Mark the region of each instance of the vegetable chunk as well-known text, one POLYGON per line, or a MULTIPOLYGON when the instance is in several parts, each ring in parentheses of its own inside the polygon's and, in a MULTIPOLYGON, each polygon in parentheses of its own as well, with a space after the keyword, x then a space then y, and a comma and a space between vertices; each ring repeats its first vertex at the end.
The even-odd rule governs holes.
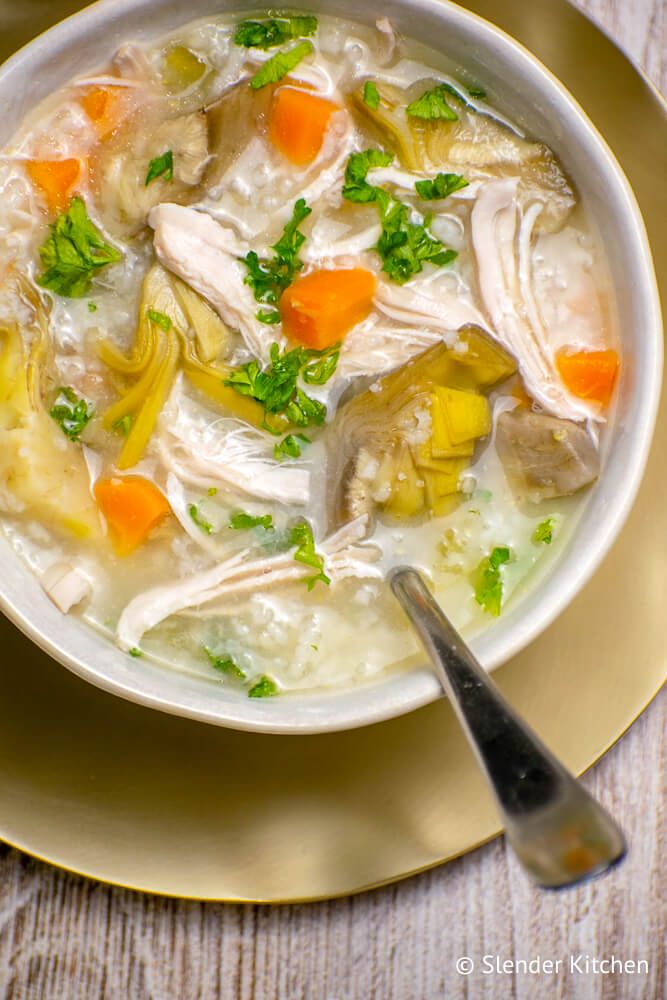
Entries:
POLYGON ((150 532, 170 511, 168 502, 158 488, 151 482, 140 476, 125 476, 98 480, 95 484, 94 493, 98 504, 107 521, 115 548, 119 555, 127 555, 144 542, 150 532))
POLYGON ((559 372, 564 383, 572 393, 580 398, 597 401, 603 406, 608 406, 613 392, 619 367, 619 357, 613 349, 598 351, 561 352, 556 359, 559 372))
POLYGON ((27 171, 33 183, 41 192, 45 196, 49 210, 53 212, 61 211, 67 204, 70 195, 81 174, 81 161, 73 158, 48 161, 42 160, 29 160, 26 164, 27 171))
POLYGON ((288 337, 310 347, 318 350, 331 346, 342 338, 356 325, 366 318, 371 311, 376 285, 376 279, 373 273, 361 268, 314 271, 296 280, 283 294, 280 300, 280 310, 284 331, 288 337))
POLYGON ((281 87, 276 92, 271 107, 269 127, 269 137, 274 146, 292 163, 300 166, 312 162, 320 151, 332 114, 341 109, 333 102, 296 87, 281 87))

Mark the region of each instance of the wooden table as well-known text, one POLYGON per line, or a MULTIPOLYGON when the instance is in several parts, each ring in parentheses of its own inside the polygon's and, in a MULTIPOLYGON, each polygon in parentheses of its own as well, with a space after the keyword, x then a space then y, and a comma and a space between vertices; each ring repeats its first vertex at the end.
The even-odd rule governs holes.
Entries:
MULTIPOLYGON (((667 996, 665 953, 667 926, 665 859, 667 840, 665 780, 667 749, 667 692, 663 692, 619 743, 584 781, 608 806, 626 829, 632 850, 624 865, 601 881, 558 896, 533 890, 499 840, 458 861, 386 889, 330 903, 270 908, 170 901, 110 888, 63 873, 0 845, 0 1000, 196 1000, 213 998, 339 1000, 425 1000, 467 998, 482 1000, 564 998, 571 1000, 661 1000, 667 996), (558 971, 483 973, 490 963, 537 958, 563 963, 558 971), (584 958, 646 961, 649 972, 602 974, 584 958), (477 966, 469 977, 457 973, 456 961, 469 956, 477 966)), ((583 5, 647 71, 663 93, 667 92, 667 0, 584 0, 583 5)))

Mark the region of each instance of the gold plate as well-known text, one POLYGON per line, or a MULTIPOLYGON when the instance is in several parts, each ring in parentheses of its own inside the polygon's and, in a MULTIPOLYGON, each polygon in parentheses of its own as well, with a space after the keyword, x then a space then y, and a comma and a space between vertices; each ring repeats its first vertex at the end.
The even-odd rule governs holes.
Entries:
MULTIPOLYGON (((65 671, 2 620, 0 627, 4 669, 0 710, 0 835, 9 843, 53 863, 105 881, 159 893, 203 899, 258 901, 295 901, 345 894, 405 876, 470 850, 500 832, 492 801, 448 705, 441 702, 396 720, 353 732, 301 737, 243 734, 172 717, 113 698, 65 671)), ((636 718, 665 680, 664 595, 667 591, 667 506, 664 501, 664 455, 667 451, 667 411, 663 400, 653 452, 640 496, 622 536, 589 586, 543 636, 494 675, 507 696, 570 767, 579 773, 592 764, 636 718)), ((667 192, 667 113, 656 91, 599 29, 563 0, 478 0, 462 4, 506 29, 543 60, 572 91, 611 144, 635 189, 646 219, 659 277, 667 283, 667 192), (627 114, 620 114, 614 94, 622 94, 627 114)), ((0 0, 3 56, 39 30, 84 4, 33 0, 18 5, 0 0)))

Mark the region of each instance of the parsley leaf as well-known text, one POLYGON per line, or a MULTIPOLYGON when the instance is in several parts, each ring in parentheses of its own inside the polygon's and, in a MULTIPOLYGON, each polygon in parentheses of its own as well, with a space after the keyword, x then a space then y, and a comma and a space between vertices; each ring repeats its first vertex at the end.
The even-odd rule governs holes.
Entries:
POLYGON ((70 297, 82 297, 88 294, 95 273, 108 264, 118 262, 121 258, 120 251, 105 242, 100 232, 89 219, 84 200, 75 195, 67 211, 60 214, 50 226, 51 233, 39 250, 45 270, 36 280, 39 285, 60 295, 70 297))
POLYGON ((188 513, 195 524, 203 531, 209 535, 213 533, 213 525, 202 516, 197 505, 191 503, 188 507, 188 513))
POLYGON ((291 546, 297 546, 293 559, 317 570, 316 574, 304 580, 310 592, 319 580, 329 586, 331 580, 324 572, 324 557, 316 551, 312 529, 309 523, 305 520, 297 523, 290 528, 289 539, 291 546))
POLYGON ((348 160, 345 173, 345 181, 342 191, 343 198, 353 202, 362 203, 373 202, 377 200, 377 193, 380 189, 369 184, 366 179, 368 173, 372 168, 388 166, 393 160, 393 155, 377 149, 369 149, 362 152, 352 154, 348 160))
POLYGON ((93 414, 93 409, 84 398, 79 398, 71 387, 61 387, 58 392, 53 405, 49 412, 51 417, 59 424, 64 434, 72 441, 77 441, 80 435, 90 420, 93 414))
POLYGON ((140 658, 144 655, 141 649, 137 647, 133 647, 128 650, 129 655, 134 658, 140 658))
POLYGON ((91 301, 89 301, 87 305, 88 311, 91 313, 95 313, 97 310, 97 306, 95 302, 91 301))
POLYGON ((448 92, 458 97, 458 93, 452 88, 445 84, 441 84, 425 92, 422 96, 408 105, 406 112, 408 116, 425 120, 440 120, 457 121, 459 116, 448 104, 445 96, 448 92))
POLYGON ((294 38, 304 38, 314 34, 318 25, 317 18, 313 16, 291 16, 284 18, 272 18, 260 21, 254 20, 244 20, 238 24, 234 37, 234 43, 242 47, 267 49, 279 45, 294 38))
POLYGON ((380 94, 376 85, 373 81, 367 80, 364 85, 363 92, 363 100, 366 105, 375 111, 379 107, 380 101, 380 94))
POLYGON ((251 88, 257 90, 269 84, 279 81, 297 66, 299 62, 314 51, 312 43, 308 41, 302 41, 288 50, 278 52, 264 63, 250 81, 251 88))
MULTIPOLYGON (((291 284, 295 276, 303 267, 303 262, 299 259, 298 254, 306 238, 299 230, 299 225, 311 212, 304 199, 298 199, 294 205, 292 219, 287 223, 279 240, 270 248, 275 252, 272 259, 260 258, 255 251, 250 251, 242 260, 249 272, 243 281, 253 289, 255 301, 272 306, 276 305, 282 292, 291 284)), ((280 321, 280 315, 276 309, 262 309, 256 315, 261 322, 273 324, 280 321)))
POLYGON ((262 675, 258 681, 248 690, 248 697, 252 698, 269 697, 274 696, 278 694, 278 689, 276 683, 266 675, 262 675))
POLYGON ((314 424, 320 426, 324 421, 327 413, 325 405, 311 398, 297 386, 298 377, 303 368, 305 381, 307 370, 311 383, 323 384, 335 372, 339 351, 337 344, 323 352, 299 348, 284 351, 281 355, 279 344, 273 343, 270 349, 270 365, 262 370, 257 360, 252 360, 229 374, 224 383, 242 395, 251 397, 262 403, 267 413, 284 413, 293 425, 305 427, 314 424), (308 363, 315 357, 324 359, 313 364, 308 363))
POLYGON ((487 558, 483 559, 477 568, 475 580, 475 600, 490 614, 496 616, 500 615, 503 595, 503 584, 500 567, 510 561, 511 553, 509 547, 495 547, 487 558))
POLYGON ((113 423, 112 429, 123 436, 128 436, 132 426, 132 414, 127 414, 113 423))
POLYGON ((443 199, 451 194, 468 186, 469 182, 461 175, 453 173, 438 173, 434 179, 427 179, 415 182, 415 189, 418 196, 424 200, 436 200, 443 199))
POLYGON ((217 670, 232 676, 240 680, 246 680, 246 673, 239 667, 231 657, 214 653, 210 648, 204 645, 204 650, 212 666, 217 670))
POLYGON ((271 514, 256 516, 251 515, 245 512, 238 512, 230 517, 229 528, 235 530, 248 530, 253 528, 260 527, 266 530, 274 530, 273 522, 271 514))
POLYGON ((421 272, 424 263, 429 262, 442 267, 457 258, 457 252, 451 249, 445 249, 442 243, 430 235, 425 225, 411 222, 409 206, 394 199, 384 191, 379 189, 378 201, 380 208, 382 232, 376 248, 383 260, 382 270, 396 283, 403 284, 413 275, 421 272))
POLYGON ((149 320, 157 325, 166 332, 170 331, 172 324, 171 320, 167 315, 152 309, 147 309, 147 315, 149 320))
POLYGON ((285 458, 297 458, 301 456, 302 450, 300 442, 307 443, 311 443, 309 438, 304 435, 300 434, 295 435, 289 434, 279 443, 274 446, 274 457, 277 462, 285 458))
POLYGON ((538 524, 532 536, 532 542, 535 544, 543 544, 550 545, 553 540, 553 535, 556 524, 556 517, 550 516, 538 524))
POLYGON ((164 153, 150 161, 145 181, 145 186, 149 185, 155 180, 161 177, 166 181, 171 181, 173 178, 173 152, 167 149, 164 153))

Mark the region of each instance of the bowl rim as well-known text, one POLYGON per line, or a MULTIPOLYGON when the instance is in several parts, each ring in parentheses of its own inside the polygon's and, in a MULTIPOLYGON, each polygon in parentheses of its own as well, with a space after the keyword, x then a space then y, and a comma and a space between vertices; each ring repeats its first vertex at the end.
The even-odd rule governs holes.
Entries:
MULTIPOLYGON (((420 708, 442 695, 439 684, 427 666, 340 691, 323 690, 294 693, 266 701, 229 695, 219 700, 219 687, 199 680, 201 690, 175 696, 158 693, 171 672, 147 659, 124 680, 104 663, 125 655, 107 639, 79 619, 61 615, 43 594, 36 577, 3 539, 21 578, 22 587, 0 583, 0 609, 33 642, 60 663, 85 680, 113 694, 154 709, 208 723, 248 731, 294 734, 333 732, 377 723, 420 708), (53 636, 67 631, 67 648, 53 636), (92 661, 97 655, 101 668, 92 661)), ((498 44, 509 58, 522 63, 563 106, 568 104, 605 166, 606 178, 614 185, 627 227, 625 239, 633 240, 646 315, 644 377, 632 395, 642 401, 634 408, 630 429, 635 448, 625 469, 624 488, 611 499, 605 517, 596 524, 594 538, 573 564, 570 549, 578 534, 578 528, 544 580, 535 589, 540 595, 533 604, 532 615, 517 613, 526 602, 521 601, 503 635, 490 635, 491 626, 470 642, 486 669, 494 670, 528 645, 565 610, 598 568, 617 537, 634 503, 648 458, 659 403, 662 380, 662 324, 659 294, 647 235, 637 200, 623 171, 608 144, 575 98, 550 70, 516 39, 481 16, 446 0, 394 0, 405 13, 427 13, 446 22, 472 23, 483 44, 498 44), (560 572, 559 586, 547 597, 545 583, 560 572), (571 563, 566 574, 561 570, 569 555, 571 563)), ((26 44, 0 66, 0 95, 12 73, 20 72, 24 63, 39 65, 53 50, 66 50, 106 23, 154 6, 157 0, 99 0, 62 20, 26 44)))

